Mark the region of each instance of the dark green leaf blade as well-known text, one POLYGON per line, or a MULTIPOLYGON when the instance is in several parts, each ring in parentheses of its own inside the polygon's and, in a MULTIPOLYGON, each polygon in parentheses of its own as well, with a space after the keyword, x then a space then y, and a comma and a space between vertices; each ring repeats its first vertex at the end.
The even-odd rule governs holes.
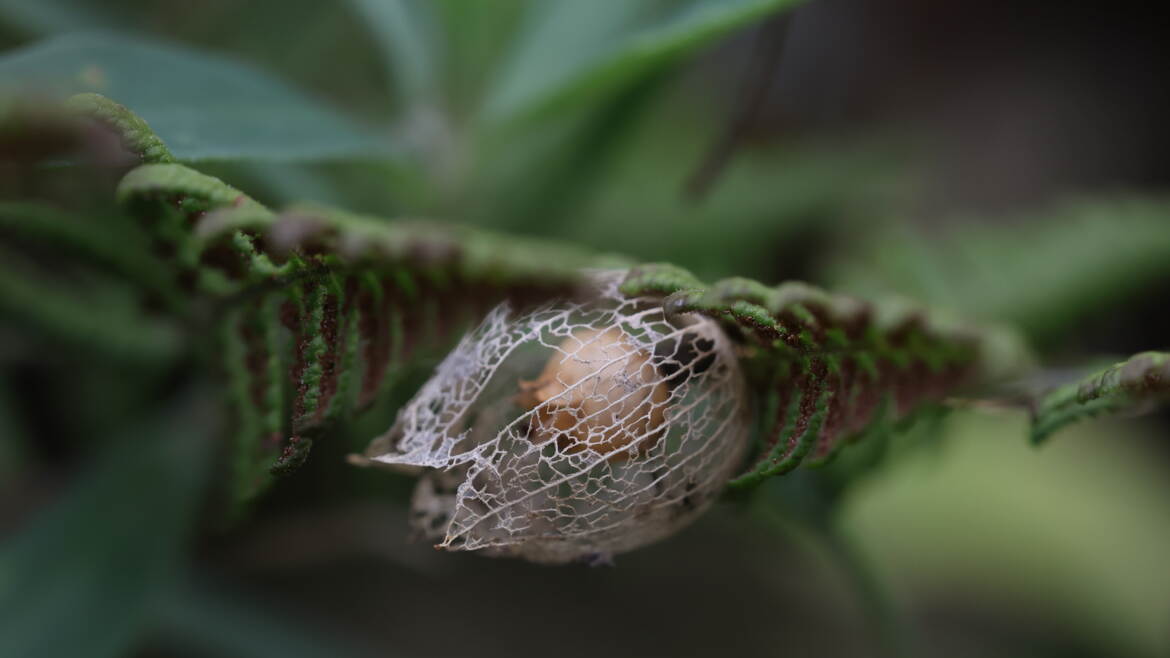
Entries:
POLYGON ((183 335, 175 324, 146 314, 123 286, 113 285, 101 281, 85 287, 46 282, 34 274, 33 268, 15 266, 6 261, 0 268, 0 326, 18 328, 37 341, 48 340, 59 346, 63 344, 88 354, 118 359, 128 363, 145 363, 163 361, 173 358, 184 348, 183 335))
POLYGON ((436 21, 431 4, 414 0, 351 0, 350 3, 372 33, 380 47, 387 72, 393 78, 395 88, 406 104, 432 102, 440 89, 439 76, 442 67, 436 42, 436 21))
POLYGON ((504 121, 546 111, 614 90, 672 64, 727 33, 796 4, 797 0, 692 0, 663 16, 654 2, 638 1, 611 3, 603 13, 591 3, 561 0, 538 4, 485 105, 485 117, 489 122, 504 121))
POLYGON ((867 297, 895 291, 972 318, 1015 324, 1036 342, 1052 340, 1081 327, 1080 321, 1101 314, 1104 310, 1151 289, 1170 276, 1170 202, 1159 196, 1125 196, 1078 199, 1055 204, 1048 208, 992 220, 959 217, 949 227, 926 234, 906 226, 901 231, 877 224, 871 233, 860 232, 855 246, 829 266, 826 277, 836 287, 867 297))
POLYGON ((247 656, 251 658, 332 658, 338 656, 357 658, 386 657, 384 652, 376 653, 362 646, 356 639, 329 632, 311 618, 304 618, 274 606, 271 602, 228 587, 204 576, 174 590, 157 609, 159 644, 187 651, 197 647, 199 655, 220 656, 247 656))
POLYGON ((35 2, 28 2, 21 0, 0 0, 0 22, 17 28, 25 32, 38 34, 94 28, 113 29, 134 21, 123 8, 111 3, 104 3, 104 6, 96 6, 83 0, 39 0, 35 2))
POLYGON ((115 99, 146 120, 180 160, 237 159, 306 160, 386 155, 376 136, 336 112, 255 67, 228 58, 169 44, 136 39, 114 33, 66 34, 0 55, 0 94, 26 93, 31 90, 62 94, 97 92, 115 99))
POLYGON ((170 587, 191 530, 206 470, 208 444, 190 430, 195 426, 188 412, 161 417, 114 448, 64 498, 33 520, 31 526, 10 540, 0 554, 0 655, 28 658, 67 656, 121 656, 132 647, 150 620, 149 609, 156 597, 170 587))

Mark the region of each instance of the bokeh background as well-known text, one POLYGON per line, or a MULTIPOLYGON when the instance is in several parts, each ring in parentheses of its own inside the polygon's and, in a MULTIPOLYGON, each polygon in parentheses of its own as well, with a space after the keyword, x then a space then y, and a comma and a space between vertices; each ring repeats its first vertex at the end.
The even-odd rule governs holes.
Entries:
MULTIPOLYGON (((811 0, 731 31, 686 56, 598 93, 578 93, 515 120, 497 121, 521 99, 692 3, 648 0, 378 2, 0 0, 0 90, 52 94, 52 80, 31 75, 22 57, 47 39, 135 40, 217 54, 280 79, 364 130, 392 156, 324 159, 200 157, 197 166, 273 205, 310 200, 389 217, 424 216, 570 241, 644 261, 674 261, 707 279, 741 274, 770 284, 793 278, 868 296, 903 295, 971 318, 1020 326, 1051 375, 1167 344, 1170 333, 1170 147, 1165 41, 1152 11, 1136 4, 811 0)), ((872 597, 887 597, 913 651, 938 656, 1170 656, 1170 423, 1166 416, 1096 422, 1068 430, 1039 451, 1027 445, 1027 415, 1012 410, 959 410, 847 495, 840 517, 853 551, 849 560, 786 513, 786 484, 774 481, 751 505, 724 503, 672 540, 618 558, 616 568, 551 568, 435 551, 406 541, 409 479, 354 469, 344 459, 386 426, 441 353, 411 370, 390 399, 318 445, 305 469, 277 484, 245 521, 226 528, 204 519, 183 478, 199 480, 199 458, 170 451, 162 436, 214 437, 223 427, 216 379, 194 358, 162 368, 102 359, 23 334, 11 307, 0 316, 0 647, 50 646, 62 656, 487 656, 880 655, 872 597), (95 626, 107 629, 108 646, 90 644, 95 626)), ((134 87, 134 76, 106 81, 100 70, 72 81, 138 107, 104 87, 111 84, 145 103, 165 89, 134 87)))

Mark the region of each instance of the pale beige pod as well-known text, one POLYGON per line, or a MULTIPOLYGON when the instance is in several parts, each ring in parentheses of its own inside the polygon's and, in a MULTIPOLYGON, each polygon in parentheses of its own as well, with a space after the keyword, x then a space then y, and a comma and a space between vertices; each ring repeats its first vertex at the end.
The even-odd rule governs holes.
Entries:
POLYGON ((371 445, 367 455, 376 462, 424 468, 411 508, 416 532, 451 550, 475 550, 545 562, 603 559, 671 535, 701 514, 718 495, 743 458, 748 434, 746 386, 730 342, 716 323, 697 314, 666 315, 657 299, 627 299, 616 290, 624 272, 595 272, 596 296, 582 301, 564 301, 516 314, 507 303, 498 307, 449 354, 432 377, 400 413, 393 427, 371 445))
POLYGON ((538 444, 555 439, 561 451, 568 453, 590 450, 613 459, 628 459, 627 448, 640 447, 641 453, 650 447, 664 425, 666 406, 670 393, 668 384, 655 369, 650 351, 637 346, 631 338, 616 325, 603 329, 591 328, 579 329, 559 344, 536 380, 520 382, 517 402, 523 409, 532 410, 528 439, 538 444), (633 380, 654 383, 630 391, 619 382, 633 380))

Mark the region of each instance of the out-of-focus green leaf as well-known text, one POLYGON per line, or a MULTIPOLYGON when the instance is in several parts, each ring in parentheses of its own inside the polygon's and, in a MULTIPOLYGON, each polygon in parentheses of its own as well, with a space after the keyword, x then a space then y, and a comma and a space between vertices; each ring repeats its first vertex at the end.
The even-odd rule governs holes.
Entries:
POLYGON ((462 116, 469 115, 493 84, 492 78, 513 42, 527 12, 533 3, 529 0, 494 0, 488 3, 477 0, 430 0, 443 34, 444 72, 442 76, 445 81, 452 111, 462 116))
POLYGON ((351 0, 352 5, 376 39, 381 48, 387 72, 391 75, 402 102, 408 104, 432 100, 439 87, 437 77, 442 63, 435 60, 440 56, 436 44, 437 35, 433 8, 429 3, 412 0, 351 0))
POLYGON ((426 198, 432 193, 433 178, 450 178, 456 148, 447 99, 445 51, 433 2, 418 0, 349 0, 380 48, 385 71, 391 80, 398 112, 393 132, 395 141, 403 152, 418 157, 413 159, 402 158, 403 170, 411 169, 420 179, 407 184, 411 191, 396 190, 396 196, 426 198))
MULTIPOLYGON (((1170 487, 1158 449, 1164 442, 1156 427, 1138 422, 1110 422, 1072 427, 1064 437, 1037 451, 1019 438, 1028 432, 1025 414, 955 413, 951 416, 942 449, 909 454, 864 484, 841 510, 846 526, 857 536, 899 601, 913 598, 937 610, 998 610, 1010 623, 1058 630, 1066 640, 1064 652, 1041 655, 1073 655, 1094 640, 1105 640, 1110 651, 1087 651, 1084 655, 1153 657, 1170 655, 1170 570, 1165 567, 1170 539, 1170 517, 1165 513, 1170 487)), ((1025 649, 1020 655, 1040 655, 1025 649)))
POLYGON ((1041 397, 1036 407, 1032 430, 1032 442, 1040 443, 1065 426, 1092 417, 1127 413, 1135 415, 1152 410, 1162 403, 1170 401, 1170 352, 1144 352, 1088 377, 1056 388, 1041 397))
POLYGON ((878 149, 830 149, 811 144, 790 144, 772 151, 743 152, 721 177, 718 187, 699 204, 682 199, 683 182, 703 155, 697 147, 678 144, 626 154, 612 165, 597 193, 560 237, 596 247, 618 240, 626 252, 642 260, 672 260, 710 279, 738 274, 771 280, 793 271, 793 264, 784 260, 792 251, 784 247, 796 236, 814 231, 829 238, 846 235, 861 223, 862 215, 856 208, 879 197, 898 183, 884 167, 890 159, 878 149))
POLYGON ((53 249, 101 266, 153 291, 175 304, 179 304, 178 293, 166 278, 167 270, 162 262, 152 255, 147 237, 124 217, 83 217, 61 211, 47 205, 25 202, 0 202, 0 238, 28 240, 44 244, 53 249))
POLYGON ((57 93, 97 92, 112 97, 145 119, 180 160, 252 158, 287 160, 304 160, 377 155, 387 153, 375 136, 341 115, 264 72, 242 62, 173 45, 129 38, 111 33, 79 33, 60 36, 0 56, 0 93, 27 93, 31 90, 57 93))
POLYGON ((341 637, 327 629, 315 627, 314 620, 298 618, 258 600, 249 600, 249 596, 216 584, 214 580, 203 579, 175 588, 155 611, 157 638, 154 643, 183 649, 183 655, 189 654, 237 658, 331 658, 339 656, 358 658, 387 655, 366 650, 354 639, 341 637))
POLYGON ((536 4, 483 109, 487 121, 505 121, 544 111, 612 91, 671 64, 699 48, 736 29, 795 4, 798 0, 696 0, 669 7, 657 0, 642 0, 604 3, 608 11, 599 11, 596 3, 560 0, 536 4))
MULTIPOLYGON (((581 112, 569 112, 554 121, 547 121, 527 127, 523 135, 500 134, 504 138, 485 142, 475 181, 477 185, 465 198, 466 211, 460 213, 497 228, 529 232, 562 231, 579 224, 571 219, 612 175, 612 167, 616 159, 631 147, 629 139, 654 107, 667 78, 661 75, 648 78, 581 112), (559 222, 548 222, 550 216, 560 218, 559 222)), ((607 245, 593 245, 603 249, 607 245)))
POLYGON ((121 656, 135 644, 150 618, 150 608, 176 575, 190 534, 205 474, 208 444, 194 431, 196 419, 186 412, 164 416, 123 440, 57 502, 34 519, 28 527, 9 540, 0 554, 0 655, 27 658, 71 656, 121 656))
POLYGON ((46 338, 95 354, 131 361, 156 361, 173 357, 182 347, 182 337, 174 325, 141 312, 138 298, 128 289, 96 280, 80 286, 78 282, 47 282, 32 268, 12 266, 15 254, 6 255, 0 250, 0 324, 28 331, 36 339, 46 338))
POLYGON ((872 219, 872 208, 906 185, 905 170, 896 166, 900 153, 885 140, 870 139, 844 146, 838 142, 790 139, 778 145, 753 144, 738 155, 722 174, 719 185, 700 203, 684 199, 683 186, 705 154, 708 139, 714 136, 722 119, 719 108, 693 99, 683 82, 668 74, 649 77, 587 110, 524 126, 524 131, 488 145, 476 179, 479 185, 456 210, 458 215, 495 228, 534 233, 608 250, 615 245, 640 261, 668 261, 685 266, 703 278, 719 278, 735 274, 774 281, 800 270, 813 256, 789 263, 794 236, 834 239, 852 234, 872 219))
POLYGON ((486 101, 485 110, 490 118, 517 113, 527 104, 538 102, 542 96, 551 93, 574 73, 586 70, 592 61, 608 54, 622 35, 640 21, 648 19, 657 3, 640 0, 608 4, 612 11, 598 11, 596 5, 565 0, 532 4, 525 17, 523 26, 486 101))
POLYGON ((854 249, 835 261, 827 277, 835 286, 867 297, 896 291, 938 307, 949 308, 968 316, 1016 324, 1037 340, 1076 330, 1076 320, 1125 300, 1170 274, 1170 202, 1163 199, 1131 199, 1071 202, 1033 216, 1010 217, 991 223, 984 221, 956 221, 956 228, 927 236, 907 229, 860 233, 854 249))
POLYGON ((40 34, 67 30, 123 27, 131 18, 118 8, 79 0, 0 0, 0 23, 11 25, 27 32, 40 34))
MULTIPOLYGON (((11 482, 23 471, 27 461, 28 437, 18 416, 18 412, 12 399, 12 387, 8 377, 0 378, 0 482, 11 482)), ((0 485, 1 491, 4 485, 0 485)))

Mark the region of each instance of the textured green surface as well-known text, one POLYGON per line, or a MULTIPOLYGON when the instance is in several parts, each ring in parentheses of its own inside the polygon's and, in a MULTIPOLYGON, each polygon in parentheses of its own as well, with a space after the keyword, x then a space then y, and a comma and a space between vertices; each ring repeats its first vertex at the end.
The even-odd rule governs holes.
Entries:
MULTIPOLYGON (((128 172, 117 187, 117 199, 148 234, 154 247, 171 254, 173 285, 213 299, 225 310, 217 337, 235 425, 231 463, 233 500, 243 503, 264 489, 272 473, 289 473, 304 461, 312 444, 330 422, 349 417, 378 398, 406 360, 421 348, 435 348, 500 300, 511 298, 522 304, 575 293, 584 267, 622 265, 622 260, 554 242, 514 238, 458 225, 418 220, 392 221, 304 203, 275 213, 226 183, 177 163, 144 164, 128 172)), ((110 127, 137 130, 139 123, 110 123, 110 127)))
POLYGON ((1143 352, 1090 376, 1054 389, 1041 397, 1035 407, 1031 434, 1033 443, 1041 443, 1065 426, 1094 417, 1121 414, 1134 415, 1155 409, 1159 405, 1170 401, 1170 352, 1143 352))
POLYGON ((396 223, 305 205, 275 215, 221 182, 178 165, 146 165, 130 173, 119 188, 120 198, 146 226, 172 227, 156 218, 178 213, 189 230, 179 235, 186 279, 201 282, 201 290, 228 303, 228 315, 223 319, 222 352, 237 424, 233 463, 236 499, 247 500, 263 489, 267 471, 288 472, 303 462, 312 443, 329 421, 344 418, 376 399, 400 364, 419 348, 436 345, 474 317, 467 309, 483 310, 505 297, 537 300, 571 292, 579 280, 579 268, 596 258, 590 254, 422 222, 396 223), (547 263, 533 254, 549 255, 547 263))
POLYGON ((175 158, 146 122, 123 106, 97 93, 82 93, 71 97, 66 104, 67 108, 80 114, 108 124, 114 132, 121 137, 123 146, 146 163, 162 163, 173 162, 175 158))
POLYGON ((683 269, 666 263, 634 267, 621 287, 629 295, 660 295, 668 312, 699 312, 721 321, 744 342, 742 359, 753 377, 761 411, 760 438, 754 465, 732 482, 733 487, 756 485, 767 477, 784 474, 801 465, 828 463, 847 442, 886 432, 888 423, 935 407, 943 398, 989 377, 984 367, 994 344, 993 333, 970 328, 959 329, 922 310, 903 306, 874 304, 850 297, 835 295, 797 281, 769 287, 748 279, 732 278, 705 285, 683 269))

